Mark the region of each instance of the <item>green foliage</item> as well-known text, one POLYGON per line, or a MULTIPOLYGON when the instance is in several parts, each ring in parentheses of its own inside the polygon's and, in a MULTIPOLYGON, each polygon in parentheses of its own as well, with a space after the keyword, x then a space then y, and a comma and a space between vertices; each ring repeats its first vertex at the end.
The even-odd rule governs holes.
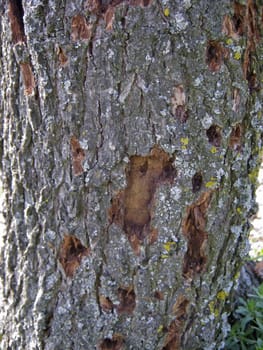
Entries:
POLYGON ((257 256, 254 258, 258 261, 261 261, 263 258, 263 248, 261 249, 257 252, 257 256))
POLYGON ((237 315, 238 319, 233 325, 228 339, 226 343, 226 349, 237 350, 263 350, 263 283, 256 289, 255 287, 255 294, 249 296, 248 300, 240 299, 240 304, 235 312, 237 315))

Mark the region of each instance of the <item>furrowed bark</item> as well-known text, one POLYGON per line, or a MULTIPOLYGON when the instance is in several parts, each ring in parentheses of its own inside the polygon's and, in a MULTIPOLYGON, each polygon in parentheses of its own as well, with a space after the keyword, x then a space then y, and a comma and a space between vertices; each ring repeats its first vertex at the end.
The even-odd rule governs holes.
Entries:
POLYGON ((104 1, 7 1, 1 8, 1 80, 2 174, 5 197, 4 202, 5 226, 1 251, 1 277, 3 300, 1 307, 1 349, 51 350, 96 349, 223 349, 227 329, 227 314, 239 267, 247 253, 248 219, 255 210, 254 194, 262 141, 261 89, 262 75, 259 64, 262 59, 261 19, 262 7, 259 1, 249 1, 244 5, 227 1, 104 1), (19 19, 10 17, 10 9, 15 3, 22 6, 19 19))

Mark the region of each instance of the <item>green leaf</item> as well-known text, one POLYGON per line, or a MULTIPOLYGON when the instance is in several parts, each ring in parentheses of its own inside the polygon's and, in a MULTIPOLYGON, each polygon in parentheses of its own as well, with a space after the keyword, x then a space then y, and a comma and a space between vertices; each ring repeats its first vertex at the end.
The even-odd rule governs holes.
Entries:
POLYGON ((254 318, 249 315, 246 316, 240 320, 241 326, 243 331, 244 329, 245 331, 245 329, 250 321, 253 320, 253 319, 254 318))
POLYGON ((263 283, 258 287, 257 292, 258 295, 263 297, 263 283))

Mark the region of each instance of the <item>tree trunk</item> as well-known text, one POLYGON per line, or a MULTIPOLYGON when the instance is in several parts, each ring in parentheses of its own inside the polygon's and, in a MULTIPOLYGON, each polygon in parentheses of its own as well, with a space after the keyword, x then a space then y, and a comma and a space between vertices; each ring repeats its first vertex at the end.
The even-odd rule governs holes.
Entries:
POLYGON ((229 1, 91 0, 86 1, 42 0, 27 1, 9 0, 1 4, 1 115, 2 145, 1 149, 5 223, 1 256, 1 276, 3 288, 1 349, 26 350, 137 349, 161 350, 176 349, 224 349, 229 299, 242 261, 247 253, 249 224, 248 219, 255 209, 254 196, 260 151, 262 146, 261 83, 263 76, 260 67, 263 57, 261 34, 262 6, 261 1, 233 2, 229 1))

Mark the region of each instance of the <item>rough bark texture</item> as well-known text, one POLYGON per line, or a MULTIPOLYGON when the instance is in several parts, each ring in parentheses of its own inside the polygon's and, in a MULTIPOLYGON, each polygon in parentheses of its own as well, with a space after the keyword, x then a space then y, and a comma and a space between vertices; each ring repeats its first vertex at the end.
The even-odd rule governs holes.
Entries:
POLYGON ((259 155, 262 144, 261 82, 263 78, 259 62, 263 60, 261 33, 262 7, 259 0, 243 2, 194 0, 176 1, 120 1, 10 0, 1 3, 1 123, 2 137, 1 150, 6 224, 1 255, 1 275, 3 290, 1 348, 5 350, 147 349, 222 349, 227 328, 227 304, 240 264, 247 251, 248 218, 254 211, 254 193, 259 155))

